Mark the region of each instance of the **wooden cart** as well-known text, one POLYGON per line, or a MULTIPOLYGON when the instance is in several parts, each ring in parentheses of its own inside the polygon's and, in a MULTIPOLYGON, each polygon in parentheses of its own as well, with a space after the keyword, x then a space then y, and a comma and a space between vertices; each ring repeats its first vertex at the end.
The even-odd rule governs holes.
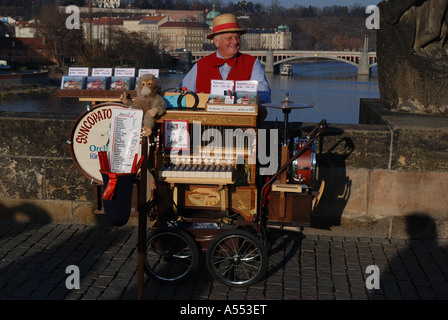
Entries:
MULTIPOLYGON (((197 270, 203 253, 209 271, 214 278, 229 286, 248 286, 257 282, 265 276, 268 268, 268 226, 309 226, 311 216, 323 192, 324 182, 315 180, 316 162, 315 145, 317 138, 323 134, 326 128, 326 120, 321 121, 305 138, 292 141, 288 136, 288 113, 305 106, 294 104, 287 99, 278 104, 265 104, 269 108, 281 108, 285 115, 284 139, 279 151, 280 163, 276 172, 267 177, 259 175, 261 165, 257 161, 259 142, 258 106, 240 107, 237 111, 215 108, 180 108, 170 109, 158 120, 151 138, 143 137, 141 154, 146 156, 137 179, 139 224, 138 249, 138 298, 142 298, 144 273, 156 280, 165 283, 174 283, 183 280, 197 270), (148 231, 147 225, 148 218, 153 221, 148 231), (148 191, 148 181, 155 181, 149 187, 154 190, 148 191)), ((61 90, 58 95, 62 97, 76 96, 95 105, 89 113, 104 107, 105 101, 117 101, 120 93, 105 93, 95 96, 91 93, 69 92, 61 90)), ((74 156, 75 163, 82 172, 86 171, 74 156)), ((202 96, 200 105, 207 106, 202 96)), ((75 140, 75 127, 71 139, 75 140)), ((77 125, 85 120, 78 120, 77 125)))

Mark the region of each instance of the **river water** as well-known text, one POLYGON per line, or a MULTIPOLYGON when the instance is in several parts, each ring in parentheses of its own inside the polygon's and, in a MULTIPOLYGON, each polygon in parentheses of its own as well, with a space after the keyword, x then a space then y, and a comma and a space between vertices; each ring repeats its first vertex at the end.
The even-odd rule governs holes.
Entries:
MULTIPOLYGON (((310 62, 293 64, 293 76, 289 77, 271 74, 266 75, 272 91, 272 102, 279 102, 284 100, 286 92, 291 94, 290 99, 296 103, 313 103, 316 107, 308 109, 293 110, 289 117, 291 122, 318 122, 324 118, 330 123, 358 124, 359 115, 359 106, 360 98, 379 98, 379 92, 376 74, 376 68, 372 70, 372 76, 357 76, 357 68, 343 62, 330 61, 314 63, 310 62)), ((55 93, 40 94, 7 95, 0 105, 0 111, 63 113, 81 114, 86 110, 87 102, 80 102, 76 99, 58 98, 55 93)), ((177 87, 184 75, 170 74, 162 74, 160 80, 163 89, 177 87)), ((273 120, 283 121, 283 113, 279 110, 270 108, 267 120, 273 120)))

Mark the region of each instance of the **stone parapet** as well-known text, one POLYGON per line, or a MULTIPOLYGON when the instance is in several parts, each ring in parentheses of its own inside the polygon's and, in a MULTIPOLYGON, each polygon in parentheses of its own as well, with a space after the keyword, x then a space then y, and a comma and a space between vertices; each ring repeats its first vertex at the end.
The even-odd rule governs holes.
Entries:
POLYGON ((347 232, 353 235, 379 237, 406 237, 406 222, 414 217, 426 217, 426 221, 433 221, 433 228, 438 230, 437 234, 441 238, 448 238, 448 201, 445 195, 448 188, 448 172, 419 172, 377 169, 349 168, 326 168, 326 188, 318 207, 313 217, 314 221, 313 226, 322 229, 331 230, 340 234, 347 232))
MULTIPOLYGON (((325 191, 313 218, 312 227, 319 232, 329 232, 333 234, 367 234, 384 237, 405 237, 404 224, 410 216, 425 216, 437 222, 438 237, 448 237, 448 201, 444 198, 448 185, 448 174, 447 143, 448 125, 444 124, 447 119, 440 117, 423 121, 415 118, 403 119, 393 114, 385 116, 376 111, 377 100, 362 99, 360 117, 370 117, 372 124, 347 125, 331 124, 325 134, 317 143, 318 177, 326 181, 325 191)), ((0 220, 6 220, 90 224, 105 223, 103 215, 95 214, 94 187, 90 182, 76 167, 71 157, 67 142, 78 115, 15 113, 0 112, 0 128, 2 135, 0 142, 0 220)), ((295 134, 307 132, 314 124, 292 123, 290 129, 295 134)), ((276 124, 267 122, 263 126, 271 129, 276 124)), ((132 217, 129 224, 136 224, 136 218, 132 217)))
POLYGON ((388 155, 389 159, 388 169, 396 170, 415 171, 448 171, 448 116, 439 116, 423 114, 414 114, 402 112, 394 112, 382 108, 379 99, 361 99, 359 120, 360 124, 376 125, 383 126, 384 130, 388 130, 390 138, 388 155))

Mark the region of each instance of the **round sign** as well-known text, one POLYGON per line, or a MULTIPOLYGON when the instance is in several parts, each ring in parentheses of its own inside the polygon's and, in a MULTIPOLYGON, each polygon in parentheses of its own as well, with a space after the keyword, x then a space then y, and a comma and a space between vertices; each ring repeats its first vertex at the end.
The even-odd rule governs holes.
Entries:
POLYGON ((112 113, 113 108, 128 108, 127 106, 117 103, 103 103, 91 108, 79 117, 73 127, 70 136, 70 152, 73 160, 78 169, 88 178, 99 184, 102 184, 102 177, 99 171, 100 167, 98 156, 98 151, 108 151, 110 140, 109 138, 112 113))

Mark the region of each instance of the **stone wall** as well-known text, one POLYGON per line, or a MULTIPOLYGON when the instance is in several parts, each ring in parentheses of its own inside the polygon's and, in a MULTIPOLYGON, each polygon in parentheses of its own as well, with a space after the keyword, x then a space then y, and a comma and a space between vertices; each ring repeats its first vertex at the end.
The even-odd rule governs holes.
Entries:
MULTIPOLYGON (((435 230, 439 237, 448 237, 448 201, 445 195, 448 189, 448 118, 430 116, 404 115, 384 112, 378 100, 361 100, 360 125, 329 124, 326 134, 318 141, 317 148, 319 166, 318 175, 326 181, 325 191, 313 218, 311 230, 334 234, 408 238, 409 234, 406 226, 410 218, 436 225, 427 229, 435 230)), ((0 114, 0 129, 2 133, 0 144, 0 219, 5 220, 92 224, 104 222, 104 217, 94 213, 94 188, 75 166, 66 143, 78 115, 56 115, 4 113, 0 114)), ((313 124, 292 123, 291 132, 306 132, 313 124)), ((265 123, 266 128, 273 127, 274 123, 265 123)), ((134 216, 129 223, 137 222, 134 216)))
POLYGON ((62 223, 81 223, 90 224, 95 222, 96 218, 93 214, 93 187, 85 177, 81 175, 71 159, 69 148, 66 142, 77 117, 68 115, 65 119, 57 115, 7 113, 3 112, 0 117, 0 130, 2 134, 0 145, 0 156, 1 160, 0 171, 0 219, 4 220, 53 222, 62 223))
MULTIPOLYGON (((448 190, 448 117, 391 112, 383 109, 378 99, 361 99, 360 108, 360 124, 352 125, 330 124, 323 139, 319 141, 318 150, 319 176, 327 181, 323 196, 313 217, 313 226, 319 228, 319 233, 326 229, 330 234, 404 238, 411 237, 433 237, 436 232, 438 237, 448 238, 448 200, 444 195, 448 190), (407 226, 416 220, 423 226, 426 234, 410 235, 407 226)), ((301 130, 294 123, 291 130, 301 130)))

